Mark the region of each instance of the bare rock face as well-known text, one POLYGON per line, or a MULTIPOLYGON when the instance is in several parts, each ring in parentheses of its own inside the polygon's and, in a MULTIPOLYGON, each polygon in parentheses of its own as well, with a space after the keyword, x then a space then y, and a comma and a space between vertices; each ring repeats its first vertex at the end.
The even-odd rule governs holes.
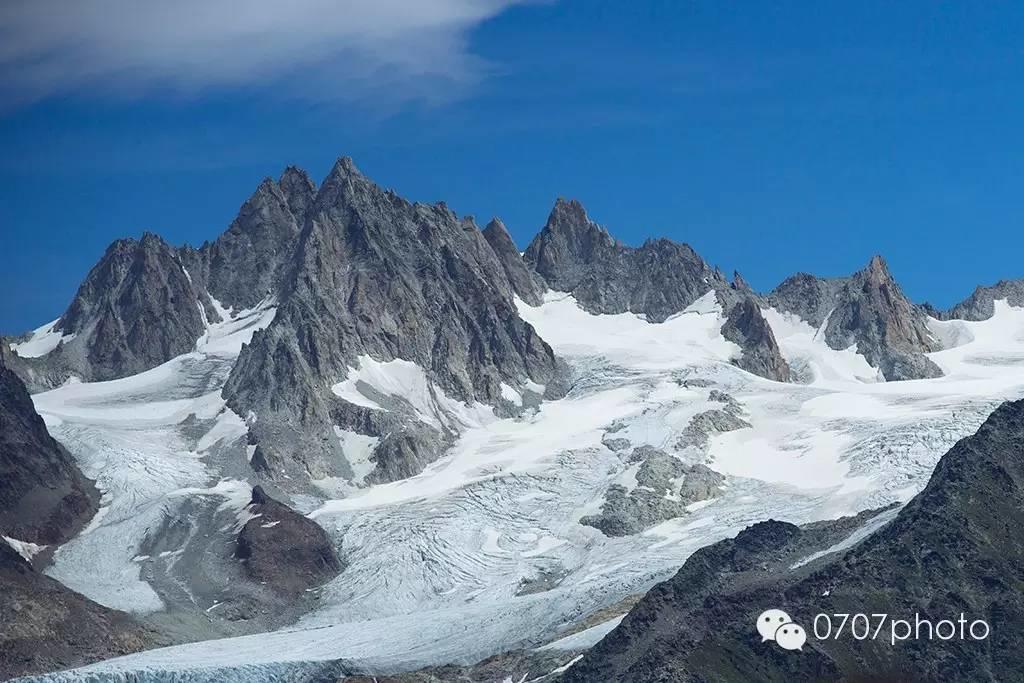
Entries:
POLYGON ((146 233, 141 240, 124 239, 114 242, 84 280, 70 306, 54 327, 57 332, 74 337, 62 344, 45 359, 51 367, 59 367, 88 381, 103 381, 139 373, 191 350, 205 329, 204 312, 199 306, 204 297, 184 269, 175 249, 153 233, 146 233))
POLYGON ((672 315, 680 312, 710 290, 730 292, 729 284, 719 271, 708 266, 691 247, 665 239, 649 240, 638 248, 628 247, 617 241, 603 228, 590 220, 579 201, 558 199, 545 226, 528 247, 524 255, 525 260, 544 280, 547 286, 558 291, 571 292, 582 307, 593 313, 616 313, 631 312, 643 315, 653 322, 662 322, 672 315))
POLYGON ((725 323, 722 328, 723 337, 741 346, 742 356, 735 361, 739 367, 752 373, 775 381, 786 382, 790 380, 790 367, 783 357, 771 328, 763 316, 760 307, 754 298, 748 295, 743 297, 729 312, 725 323))
MULTIPOLYGON (((294 268, 282 293, 275 321, 243 350, 224 392, 235 412, 257 415, 252 431, 271 473, 292 470, 315 475, 346 474, 347 467, 333 431, 337 416, 350 412, 328 387, 343 380, 364 355, 382 363, 398 359, 416 363, 449 398, 495 405, 502 400, 502 382, 516 388, 531 380, 555 390, 561 370, 550 348, 518 314, 513 301, 514 288, 493 248, 471 220, 460 220, 444 205, 413 204, 375 185, 358 171, 350 159, 339 159, 310 207, 298 243, 294 268)), ((450 437, 442 428, 438 441, 420 435, 401 446, 417 450, 416 462, 433 460, 450 437)), ((377 427, 386 419, 364 418, 362 429, 377 427)), ((377 429, 368 433, 387 439, 394 432, 377 429)))
POLYGON ((278 183, 267 177, 242 206, 236 219, 215 242, 205 244, 197 251, 187 247, 182 249, 182 258, 193 275, 201 278, 210 295, 226 306, 238 309, 252 308, 264 298, 276 295, 290 270, 305 216, 315 196, 316 186, 305 172, 291 166, 284 171, 278 183))
POLYGON ((994 301, 999 300, 1005 300, 1013 307, 1024 307, 1024 280, 1002 280, 991 286, 980 286, 966 299, 945 313, 935 316, 944 319, 959 319, 973 321, 979 321, 991 318, 994 313, 994 301))
POLYGON ((0 535, 40 545, 59 544, 69 539, 96 513, 99 494, 92 482, 85 478, 65 449, 50 436, 42 419, 36 412, 26 388, 21 381, 5 364, 6 351, 0 350, 0 535))
POLYGON ((817 329, 822 326, 839 303, 839 296, 850 278, 821 278, 805 273, 798 273, 786 279, 768 295, 768 303, 780 311, 794 313, 817 329))
POLYGON ((543 285, 537 281, 536 275, 527 266, 522 256, 515 245, 504 224, 498 218, 494 218, 483 230, 483 236, 494 251, 514 291, 522 300, 531 305, 536 306, 542 304, 543 285))
POLYGON ((251 579, 282 595, 297 595, 310 588, 321 586, 339 574, 343 567, 335 552, 333 545, 324 530, 314 522, 268 496, 262 488, 258 486, 253 489, 252 500, 247 510, 254 516, 245 524, 237 539, 236 556, 245 562, 245 571, 251 579))
POLYGON ((875 255, 866 268, 848 278, 825 279, 803 274, 796 275, 785 281, 769 295, 769 303, 780 310, 796 314, 815 327, 824 328, 824 339, 830 347, 839 350, 856 345, 857 351, 888 380, 920 379, 941 376, 941 370, 923 354, 939 350, 940 346, 928 331, 925 311, 908 300, 890 273, 884 259, 875 255))
POLYGON ((922 354, 942 348, 928 331, 924 314, 906 299, 880 256, 875 256, 866 268, 853 276, 842 290, 839 303, 829 318, 824 337, 832 348, 841 349, 856 344, 858 351, 873 365, 879 368, 887 380, 915 379, 941 376, 941 370, 922 354))
POLYGON ((277 296, 292 265, 305 215, 315 195, 316 187, 304 172, 289 166, 277 182, 266 178, 241 208, 237 217, 219 238, 197 250, 187 245, 176 249, 149 232, 141 240, 127 239, 115 240, 86 277, 71 304, 53 329, 67 337, 54 351, 41 358, 18 358, 13 364, 17 372, 37 390, 56 386, 73 374, 87 381, 102 381, 136 374, 191 351, 209 323, 221 320, 210 296, 233 309, 249 309, 266 297, 277 296))
POLYGON ((820 536, 834 523, 826 522, 799 527, 774 520, 758 524, 731 538, 695 552, 675 577, 653 588, 613 631, 563 676, 566 682, 602 680, 630 681, 871 680, 939 681, 1016 680, 1024 666, 1020 635, 1024 630, 1024 537, 1024 400, 999 406, 975 434, 960 441, 941 458, 927 486, 888 522, 849 549, 832 553, 801 565, 798 561, 833 545, 836 535, 820 536), (754 636, 751 628, 760 611, 770 608, 783 609, 810 634, 815 614, 882 613, 914 623, 916 615, 934 625, 943 620, 958 621, 962 612, 968 624, 980 618, 991 627, 986 640, 925 638, 891 642, 889 624, 878 639, 833 638, 821 640, 810 638, 798 657, 754 636))
POLYGON ((725 478, 701 464, 689 466, 673 456, 651 446, 640 446, 630 454, 627 464, 636 467, 636 486, 631 489, 616 484, 609 487, 600 514, 583 517, 579 523, 599 529, 607 536, 624 536, 639 533, 661 522, 687 514, 686 507, 693 503, 714 497, 725 478))

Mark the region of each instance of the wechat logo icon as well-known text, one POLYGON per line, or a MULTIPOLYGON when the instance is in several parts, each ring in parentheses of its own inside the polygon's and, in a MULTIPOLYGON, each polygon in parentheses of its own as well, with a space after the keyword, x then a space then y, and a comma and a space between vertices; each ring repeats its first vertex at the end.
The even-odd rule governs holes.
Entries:
POLYGON ((807 639, 805 630, 793 621, 787 613, 778 609, 770 609, 761 613, 757 619, 756 626, 757 632, 762 636, 762 642, 771 640, 776 642, 779 646, 786 650, 801 650, 807 639))

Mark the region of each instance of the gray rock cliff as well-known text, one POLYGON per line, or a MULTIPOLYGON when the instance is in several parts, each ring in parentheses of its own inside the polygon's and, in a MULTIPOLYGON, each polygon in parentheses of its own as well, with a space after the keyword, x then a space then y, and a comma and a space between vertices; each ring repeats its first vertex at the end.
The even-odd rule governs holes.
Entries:
POLYGON ((1017 280, 1002 280, 991 286, 979 286, 967 299, 956 305, 941 317, 947 319, 960 319, 974 321, 986 320, 994 315, 994 301, 999 300, 1005 300, 1013 307, 1024 307, 1024 280, 1017 280))
POLYGON ((790 380, 790 369, 779 348, 777 341, 756 300, 752 296, 746 295, 730 309, 722 329, 723 337, 741 346, 742 354, 735 362, 739 367, 752 373, 775 381, 786 382, 790 380))
POLYGON ((45 365, 59 372, 55 380, 74 374, 86 381, 103 381, 139 373, 192 350, 205 329, 204 312, 200 306, 204 294, 186 272, 176 250, 153 233, 145 233, 141 240, 125 239, 115 241, 85 278, 70 305, 55 326, 55 330, 71 338, 34 365, 45 365))
POLYGON ((397 359, 416 363, 445 395, 455 400, 502 404, 502 382, 517 388, 530 381, 545 385, 556 396, 561 369, 548 345, 518 315, 513 302, 514 287, 492 246, 472 221, 459 219, 444 205, 413 204, 376 185, 360 173, 349 158, 338 160, 307 213, 291 272, 274 322, 243 350, 224 392, 236 412, 258 416, 251 428, 268 474, 295 469, 311 475, 348 474, 348 466, 333 431, 333 425, 354 426, 380 438, 381 455, 405 451, 405 460, 422 464, 436 458, 455 433, 442 424, 394 430, 393 411, 355 408, 331 394, 330 385, 343 381, 364 356, 383 363, 397 359))
POLYGON ((6 351, 0 350, 0 535, 40 545, 60 544, 70 538, 96 513, 100 495, 92 482, 86 479, 65 449, 50 436, 42 419, 37 413, 23 383, 5 364, 6 351))
POLYGON ((816 328, 823 328, 824 339, 831 348, 839 350, 856 345, 857 351, 888 380, 907 380, 942 376, 941 370, 923 354, 939 350, 940 346, 928 331, 925 311, 907 299, 880 256, 875 256, 864 269, 847 278, 819 278, 803 273, 787 279, 768 296, 769 304, 784 312, 794 313, 816 328))
POLYGON ((483 229, 483 235, 495 253, 515 293, 528 304, 536 306, 542 304, 543 285, 537 281, 536 275, 528 267, 513 241, 504 224, 500 219, 495 218, 483 229))
POLYGON ((581 306, 592 313, 618 313, 631 312, 646 316, 651 322, 661 322, 684 309, 709 291, 730 291, 729 284, 719 271, 707 265, 691 247, 665 239, 649 240, 637 248, 627 246, 616 240, 602 227, 591 221, 579 201, 558 199, 545 226, 531 242, 524 255, 525 262, 538 273, 550 288, 572 293, 581 306))

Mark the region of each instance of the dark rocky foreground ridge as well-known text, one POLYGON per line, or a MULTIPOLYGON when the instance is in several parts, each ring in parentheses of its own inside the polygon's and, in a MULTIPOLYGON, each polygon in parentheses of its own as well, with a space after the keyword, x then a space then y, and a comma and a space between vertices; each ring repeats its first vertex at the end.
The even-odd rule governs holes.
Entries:
POLYGON ((6 351, 0 348, 0 534, 22 541, 41 545, 60 544, 72 536, 95 514, 100 496, 92 482, 85 478, 68 452, 50 436, 42 419, 37 413, 25 385, 5 363, 6 351))
MULTIPOLYGON (((22 557, 9 542, 0 537, 0 679, 75 666, 143 649, 154 644, 154 634, 124 613, 102 607, 48 577, 22 557)), ((68 540, 95 514, 99 496, 92 483, 83 476, 67 452, 48 433, 23 384, 4 363, 5 353, 0 349, 0 535, 42 546, 53 546, 68 540)))
POLYGON ((0 541, 0 671, 0 681, 12 677, 60 670, 138 651, 158 644, 158 636, 127 614, 98 605, 35 569, 7 544, 0 541))
POLYGON ((563 676, 566 683, 608 681, 1001 681, 1018 680, 1024 664, 1020 639, 1024 625, 1024 401, 1014 401, 998 407, 975 434, 963 439, 941 458, 927 486, 905 506, 893 520, 855 546, 792 569, 791 557, 779 562, 807 531, 777 520, 756 524, 735 537, 696 551, 674 577, 652 589, 614 630, 563 676), (887 628, 879 639, 809 639, 801 652, 788 652, 760 638, 753 629, 758 614, 769 608, 783 609, 810 633, 817 613, 885 613, 896 619, 957 620, 962 612, 969 621, 984 619, 992 633, 986 640, 906 640, 892 645, 887 628))

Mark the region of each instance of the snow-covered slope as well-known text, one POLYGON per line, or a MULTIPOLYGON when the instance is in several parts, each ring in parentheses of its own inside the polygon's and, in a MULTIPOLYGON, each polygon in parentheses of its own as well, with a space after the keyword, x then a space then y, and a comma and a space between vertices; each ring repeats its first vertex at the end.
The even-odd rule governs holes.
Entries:
POLYGON ((87 476, 95 480, 103 495, 99 513, 81 534, 58 550, 48 574, 103 605, 144 615, 167 607, 144 576, 167 572, 188 543, 187 538, 153 558, 145 549, 156 542, 162 529, 190 516, 189 507, 200 500, 218 510, 238 514, 249 501, 251 489, 243 479, 245 422, 226 407, 219 392, 243 343, 273 318, 274 308, 269 304, 233 315, 224 311, 224 322, 210 325, 194 351, 133 377, 98 383, 72 382, 32 397, 51 434, 68 447, 87 476))
MULTIPOLYGON (((518 302, 519 312, 573 369, 573 386, 564 400, 544 402, 521 418, 461 419, 459 439, 447 454, 414 478, 358 489, 340 500, 311 495, 295 501, 332 535, 347 566, 335 580, 318 590, 318 607, 286 630, 176 646, 112 660, 44 680, 116 680, 117 672, 139 672, 139 680, 166 680, 166 671, 194 681, 269 680, 276 674, 303 681, 321 667, 386 673, 451 662, 468 664, 500 651, 554 642, 581 619, 649 587, 674 572, 694 550, 769 517, 798 523, 835 517, 908 499, 924 485, 937 459, 958 439, 974 431, 998 402, 1024 395, 1024 312, 998 301, 994 318, 981 322, 929 322, 934 337, 961 344, 929 356, 946 374, 938 379, 883 383, 859 355, 829 348, 809 325, 769 309, 764 313, 787 360, 802 367, 803 384, 778 384, 741 371, 730 362, 738 349, 719 334, 724 319, 712 296, 657 325, 633 314, 593 315, 582 310, 570 295, 549 292, 540 307, 518 302), (601 508, 610 482, 630 481, 628 454, 638 445, 652 445, 691 464, 702 463, 728 476, 717 496, 639 534, 610 538, 578 521, 601 508), (749 427, 694 438, 693 423, 727 399, 737 402, 749 427)), ((105 492, 103 518, 59 552, 51 574, 100 602, 141 613, 161 609, 161 600, 140 570, 146 538, 186 500, 211 498, 225 517, 240 510, 243 421, 225 409, 219 395, 240 332, 212 325, 205 347, 134 378, 93 385, 69 385, 34 398, 53 430, 105 492)), ((363 360, 333 388, 336 394, 372 402, 374 395, 400 395, 432 420, 471 408, 451 406, 411 363, 363 360)), ((200 609, 212 608, 213 597, 200 591, 193 595, 200 609)), ((255 326, 265 324, 265 311, 247 314, 255 326)))

